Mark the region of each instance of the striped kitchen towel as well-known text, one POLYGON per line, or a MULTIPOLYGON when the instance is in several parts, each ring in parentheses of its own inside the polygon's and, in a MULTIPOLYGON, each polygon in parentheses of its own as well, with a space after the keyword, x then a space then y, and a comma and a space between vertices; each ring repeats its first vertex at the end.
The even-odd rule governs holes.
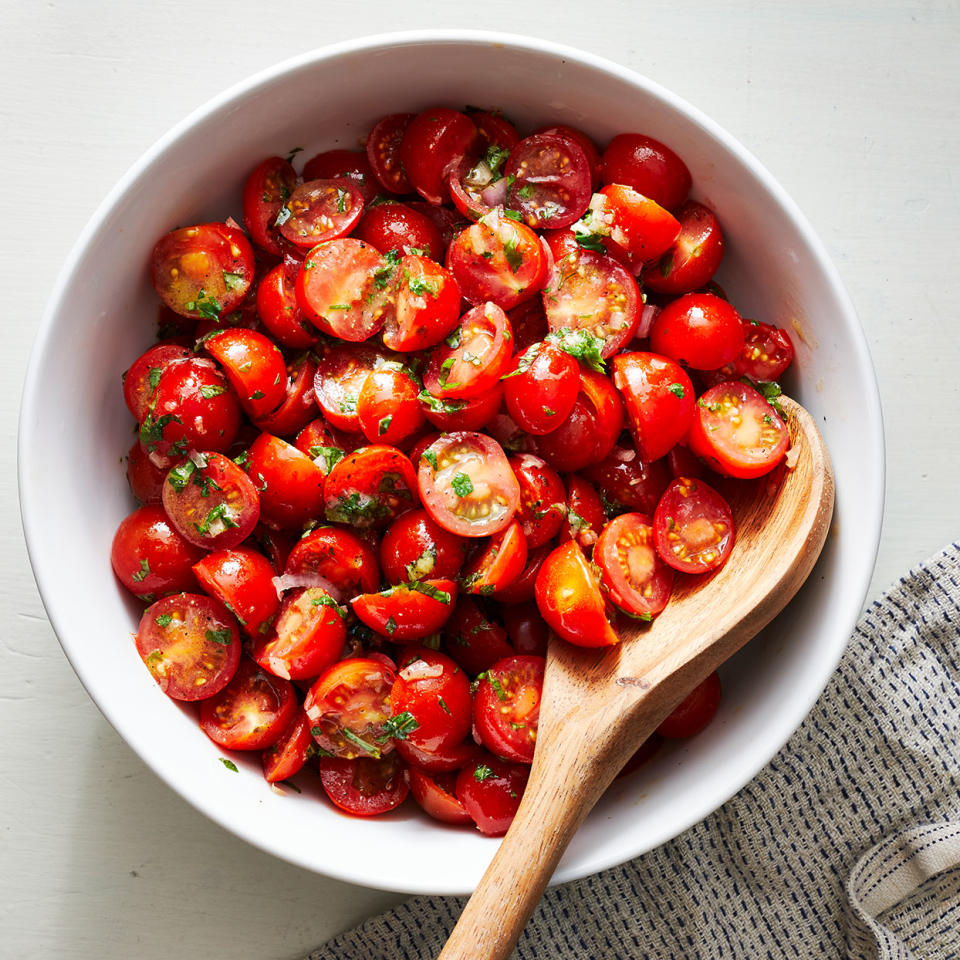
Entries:
MULTIPOLYGON (((547 891, 516 948, 516 960, 553 957, 569 960, 618 960, 622 958, 767 960, 847 957, 863 960, 947 960, 960 958, 960 544, 954 544, 911 573, 864 613, 839 668, 808 718, 768 767, 716 813, 663 846, 622 866, 547 891)), ((308 960, 426 960, 436 957, 463 907, 464 898, 416 897, 313 951, 308 960)))

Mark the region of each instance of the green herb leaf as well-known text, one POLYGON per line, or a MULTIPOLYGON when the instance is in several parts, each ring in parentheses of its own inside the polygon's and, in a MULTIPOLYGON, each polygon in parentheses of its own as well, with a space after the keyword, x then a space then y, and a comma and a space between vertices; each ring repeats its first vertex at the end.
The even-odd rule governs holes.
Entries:
POLYGON ((159 383, 163 370, 161 367, 154 367, 149 369, 149 380, 151 391, 155 391, 159 383))
POLYGON ((171 623, 173 619, 172 615, 168 614, 161 614, 155 618, 155 621, 160 627, 165 628, 171 623))
POLYGON ((133 581, 138 583, 143 581, 149 574, 151 572, 148 560, 142 557, 139 561, 139 569, 137 572, 133 573, 131 578, 133 581))
POLYGON ((511 271, 515 274, 523 262, 523 255, 518 251, 516 239, 512 237, 504 243, 504 251, 507 262, 510 267, 511 271))
POLYGON ((325 606, 333 609, 339 616, 342 620, 346 621, 347 615, 344 609, 338 604, 334 598, 326 594, 322 594, 311 599, 312 606, 325 606))
POLYGON ((405 570, 408 581, 415 581, 430 576, 436 566, 437 550, 435 545, 431 543, 424 550, 417 559, 405 565, 405 570))
POLYGON ((217 630, 211 630, 209 629, 205 631, 205 637, 207 641, 223 645, 229 645, 232 641, 232 632, 229 627, 217 630))
POLYGON ((421 296, 428 294, 434 298, 438 297, 439 289, 436 282, 427 280, 422 277, 411 277, 408 281, 408 286, 411 292, 416 296, 421 296))
POLYGON ((521 213, 515 210, 509 209, 505 209, 502 214, 509 219, 520 222, 522 222, 522 217, 521 213))
POLYGON ((299 146, 291 149, 286 158, 287 163, 292 163, 293 160, 297 153, 304 151, 304 148, 299 146))
POLYGON ((395 620, 392 614, 388 619, 385 624, 385 629, 389 635, 393 635, 397 629, 397 625, 395 620))
POLYGON ((599 234, 591 233, 583 233, 575 232, 575 238, 579 246, 585 249, 603 254, 606 254, 606 248, 603 242, 603 238, 599 234))
POLYGON ((378 425, 378 436, 381 436, 388 431, 393 419, 393 415, 391 414, 380 419, 378 425))
POLYGON ((222 763, 224 767, 232 772, 238 772, 238 768, 234 762, 228 759, 223 757, 219 757, 220 762, 222 763))
POLYGON ((383 725, 384 733, 376 738, 378 743, 382 743, 389 739, 404 740, 421 725, 409 710, 386 719, 383 725))
POLYGON ((473 774, 474 778, 477 782, 483 782, 496 776, 496 775, 488 765, 480 764, 475 767, 473 774))
POLYGON ((493 181, 499 179, 501 169, 506 160, 509 156, 510 150, 491 143, 487 149, 484 160, 491 172, 493 181))
POLYGON ((201 523, 194 522, 193 525, 199 534, 203 536, 210 534, 211 526, 219 522, 223 529, 239 527, 229 512, 229 508, 227 502, 221 502, 212 508, 201 523))
POLYGON ((196 465, 193 461, 188 459, 172 468, 169 472, 167 479, 169 483, 176 491, 181 492, 186 488, 197 469, 196 465))
POLYGON ((432 451, 428 449, 421 455, 421 459, 426 459, 431 466, 435 473, 438 468, 438 464, 436 454, 432 451))
POLYGON ((462 327, 460 325, 447 336, 444 341, 446 345, 454 349, 460 346, 462 339, 462 327))
POLYGON ((240 273, 235 273, 223 271, 223 277, 226 289, 230 291, 234 291, 243 287, 246 282, 244 275, 240 273))
POLYGON ((677 397, 681 399, 685 398, 685 392, 684 388, 681 384, 674 382, 669 385, 668 390, 677 397))
POLYGON ((444 414, 453 414, 459 412, 465 405, 467 401, 461 400, 445 400, 434 397, 426 390, 422 390, 418 395, 418 399, 429 406, 432 411, 444 414))
POLYGON ((474 488, 471 480, 468 474, 459 472, 454 475, 451 484, 452 487, 457 496, 462 498, 467 496, 473 492, 474 488))
POLYGON ((200 394, 205 399, 211 399, 225 393, 227 388, 221 385, 200 385, 200 394))
POLYGON ((363 750, 371 756, 378 759, 380 756, 380 750, 376 745, 366 741, 347 727, 343 727, 342 731, 344 738, 363 750))
POLYGON ((325 475, 329 475, 334 466, 345 456, 344 451, 336 447, 331 447, 314 445, 309 447, 309 455, 314 460, 324 473, 325 475))
POLYGON ((606 372, 605 363, 601 354, 605 342, 586 329, 575 330, 568 328, 562 328, 548 334, 546 339, 555 344, 558 348, 585 363, 593 369, 599 372, 606 372))

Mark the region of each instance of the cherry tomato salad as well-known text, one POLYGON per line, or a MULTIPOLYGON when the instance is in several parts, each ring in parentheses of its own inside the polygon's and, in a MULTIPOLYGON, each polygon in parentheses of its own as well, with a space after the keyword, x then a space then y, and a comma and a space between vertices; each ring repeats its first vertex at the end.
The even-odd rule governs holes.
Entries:
MULTIPOLYGON (((641 133, 620 133, 602 150, 574 127, 550 125, 523 136, 500 112, 440 107, 382 117, 359 150, 326 150, 295 169, 296 154, 264 158, 247 176, 237 219, 178 227, 157 240, 148 267, 160 301, 158 342, 135 359, 123 377, 123 397, 138 426, 127 460, 128 484, 140 505, 118 526, 110 559, 119 582, 146 605, 134 642, 147 668, 168 697, 196 704, 198 723, 221 751, 257 751, 267 782, 286 783, 309 764, 333 805, 365 817, 393 810, 410 795, 434 819, 502 835, 518 807, 533 756, 548 636, 589 647, 616 644, 625 618, 650 622, 667 606, 675 579, 716 571, 735 550, 734 517, 716 478, 756 479, 783 462, 789 442, 775 383, 794 358, 787 332, 741 315, 712 279, 724 252, 723 230, 713 211, 690 197, 691 173, 669 146, 641 133)), ((690 737, 711 721, 721 697, 715 674, 685 700, 627 767, 639 765, 663 737, 690 737)))

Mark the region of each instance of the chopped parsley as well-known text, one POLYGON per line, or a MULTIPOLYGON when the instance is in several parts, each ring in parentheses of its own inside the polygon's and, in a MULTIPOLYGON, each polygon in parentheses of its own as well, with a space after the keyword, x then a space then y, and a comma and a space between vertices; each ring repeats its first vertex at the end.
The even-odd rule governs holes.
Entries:
POLYGON ((395 632, 397 628, 397 624, 393 616, 391 615, 386 622, 385 629, 388 634, 392 636, 395 632))
POLYGON ((393 249, 383 255, 384 264, 374 272, 372 280, 374 288, 380 292, 386 289, 393 277, 401 258, 400 251, 393 249))
POLYGON ((579 246, 584 249, 604 254, 606 253, 606 248, 600 235, 595 233, 585 233, 575 232, 575 238, 579 246))
POLYGON ((472 493, 474 489, 472 482, 468 474, 461 472, 457 472, 454 476, 451 482, 451 486, 458 497, 465 497, 472 493))
POLYGON ((234 762, 228 759, 223 757, 218 758, 225 768, 233 772, 238 772, 238 768, 234 762))
POLYGON ((161 614, 155 618, 155 621, 160 627, 165 628, 172 622, 173 618, 171 614, 161 614))
POLYGON ((460 346, 462 339, 462 327, 458 326, 455 330, 446 337, 444 341, 446 345, 454 349, 460 346))
POLYGON ((230 291, 234 291, 243 287, 246 281, 242 273, 235 273, 223 271, 223 278, 226 289, 230 291))
POLYGON ((523 262, 523 255, 518 251, 516 239, 512 237, 504 243, 504 254, 511 271, 515 274, 523 262))
POLYGON ((420 724, 409 711, 405 711, 389 718, 383 724, 384 733, 376 738, 378 743, 382 743, 391 738, 404 741, 410 733, 419 728, 420 724))
POLYGON ((562 328, 548 334, 546 339, 551 342, 561 350, 582 361, 597 372, 605 372, 605 365, 602 355, 604 341, 585 329, 574 330, 569 328, 562 328))
POLYGON ((238 525, 229 512, 228 503, 222 502, 212 508, 201 523, 194 522, 193 525, 199 534, 203 536, 210 534, 212 524, 219 523, 223 529, 217 532, 221 532, 228 528, 236 528, 238 525))
POLYGON ((378 425, 378 436, 381 436, 389 430, 394 415, 390 414, 380 419, 378 425))
POLYGON ((150 411, 143 422, 139 430, 140 441, 149 452, 154 451, 158 443, 163 440, 163 431, 170 422, 182 424, 182 420, 174 414, 165 414, 155 419, 150 411))
POLYGON ((667 389, 678 398, 683 399, 685 396, 685 392, 684 388, 681 384, 674 382, 669 385, 667 389))
POLYGON ((379 759, 380 752, 377 746, 363 739, 348 727, 343 727, 342 732, 345 739, 349 741, 375 758, 379 759))
POLYGON ((170 484, 176 491, 181 492, 186 488, 197 469, 196 463, 189 459, 175 466, 169 471, 167 479, 170 484))
POLYGON ((362 527, 369 527, 378 520, 390 514, 390 508, 367 495, 362 495, 357 490, 346 496, 340 496, 336 502, 326 508, 326 518, 334 522, 340 522, 362 527))
POLYGON ((214 298, 206 294, 205 290, 201 289, 195 300, 188 301, 184 303, 184 307, 187 311, 198 313, 202 318, 214 320, 219 319, 222 308, 221 304, 214 298))
POLYGON ((503 148, 494 144, 490 144, 484 157, 484 161, 489 168, 492 175, 492 180, 496 180, 500 178, 500 172, 510 152, 508 148, 503 148))
POLYGON ((502 214, 509 219, 520 222, 522 222, 522 217, 521 213, 515 210, 509 209, 505 209, 502 214))
POLYGON ((232 632, 229 627, 217 630, 211 630, 209 629, 205 631, 205 637, 207 641, 223 645, 229 645, 232 641, 232 632))
MULTIPOLYGON (((465 405, 466 401, 462 400, 444 400, 434 397, 427 390, 422 390, 418 396, 418 400, 428 405, 433 412, 445 414, 451 414, 459 412, 465 405)), ((436 469, 435 463, 433 468, 436 469)))
POLYGON ((345 621, 347 618, 347 614, 339 604, 330 596, 326 594, 323 594, 312 598, 311 603, 314 606, 323 606, 331 608, 336 612, 341 619, 345 621))
POLYGON ((532 184, 526 183, 517 192, 518 196, 523 199, 530 199, 534 193, 534 188, 532 184))
POLYGON ((161 367, 154 367, 149 369, 149 383, 152 391, 155 390, 159 383, 163 370, 161 367))
POLYGON ((439 289, 436 282, 427 280, 422 277, 411 277, 408 281, 408 286, 411 292, 416 296, 422 296, 427 293, 434 298, 438 297, 439 289))
POLYGON ((309 455, 314 461, 323 471, 327 475, 331 472, 332 468, 344 457, 344 451, 336 447, 331 447, 314 445, 309 447, 309 455))
POLYGON ((475 768, 473 772, 474 779, 478 782, 483 782, 496 776, 493 770, 489 766, 482 764, 478 764, 475 768))
POLYGON ((132 580, 138 583, 143 581, 151 572, 148 560, 142 557, 139 561, 139 570, 132 574, 132 580))
POLYGON ((221 385, 209 385, 205 384, 200 386, 200 394, 205 399, 211 399, 225 393, 227 388, 221 385))

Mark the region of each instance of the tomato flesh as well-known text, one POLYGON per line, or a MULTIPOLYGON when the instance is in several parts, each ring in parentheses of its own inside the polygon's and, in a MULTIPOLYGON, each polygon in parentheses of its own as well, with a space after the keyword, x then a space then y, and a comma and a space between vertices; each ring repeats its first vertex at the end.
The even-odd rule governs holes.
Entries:
POLYGON ((538 656, 513 656, 496 662, 488 669, 478 685, 474 706, 474 717, 477 731, 484 746, 496 755, 510 761, 528 764, 532 762, 536 741, 545 660, 538 656))
POLYGON ((626 513, 608 522, 600 534, 594 550, 594 559, 600 568, 601 584, 613 603, 629 616, 650 621, 665 608, 670 597, 674 571, 659 556, 654 545, 654 532, 650 517, 637 513, 626 513))
POLYGON ((702 481, 689 478, 677 478, 668 487, 658 505, 654 517, 654 533, 657 552, 664 561, 675 569, 685 573, 704 573, 719 568, 728 558, 733 547, 735 535, 732 513, 729 506, 720 494, 702 481))

